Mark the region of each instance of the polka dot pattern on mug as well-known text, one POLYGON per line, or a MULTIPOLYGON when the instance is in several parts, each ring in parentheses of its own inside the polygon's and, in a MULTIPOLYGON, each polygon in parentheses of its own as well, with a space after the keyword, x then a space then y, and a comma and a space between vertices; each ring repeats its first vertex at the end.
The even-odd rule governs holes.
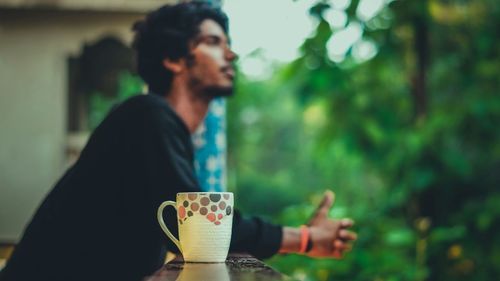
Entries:
POLYGON ((201 193, 199 194, 188 194, 178 207, 178 211, 179 223, 181 224, 189 218, 197 214, 205 217, 209 221, 216 225, 220 225, 223 218, 232 214, 232 209, 228 202, 230 198, 230 194, 208 193, 201 193))

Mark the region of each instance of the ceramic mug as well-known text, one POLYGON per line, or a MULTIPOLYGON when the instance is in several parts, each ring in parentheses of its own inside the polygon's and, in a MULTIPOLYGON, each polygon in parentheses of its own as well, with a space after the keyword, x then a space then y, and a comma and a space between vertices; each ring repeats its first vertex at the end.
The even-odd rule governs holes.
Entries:
POLYGON ((188 192, 186 193, 177 193, 176 202, 172 201, 166 201, 162 203, 158 209, 157 216, 158 221, 162 229, 180 250, 186 262, 225 262, 229 249, 231 238, 234 200, 232 192, 188 192), (179 239, 176 238, 169 230, 165 224, 163 218, 163 209, 168 206, 173 206, 177 212, 177 216, 179 239))

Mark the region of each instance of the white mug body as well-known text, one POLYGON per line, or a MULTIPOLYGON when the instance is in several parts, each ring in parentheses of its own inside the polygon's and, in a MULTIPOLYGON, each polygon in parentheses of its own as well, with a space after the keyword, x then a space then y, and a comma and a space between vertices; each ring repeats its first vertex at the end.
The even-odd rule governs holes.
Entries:
POLYGON ((225 262, 227 257, 231 240, 234 201, 233 194, 228 192, 198 192, 194 193, 178 193, 176 198, 177 216, 181 251, 186 262, 225 262))

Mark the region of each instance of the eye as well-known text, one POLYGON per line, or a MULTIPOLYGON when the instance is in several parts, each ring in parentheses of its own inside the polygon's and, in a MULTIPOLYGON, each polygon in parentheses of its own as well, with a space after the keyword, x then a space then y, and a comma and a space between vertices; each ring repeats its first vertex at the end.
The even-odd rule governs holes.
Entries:
POLYGON ((206 41, 204 42, 210 45, 217 45, 221 44, 221 38, 220 38, 216 36, 207 36, 204 41, 206 41))

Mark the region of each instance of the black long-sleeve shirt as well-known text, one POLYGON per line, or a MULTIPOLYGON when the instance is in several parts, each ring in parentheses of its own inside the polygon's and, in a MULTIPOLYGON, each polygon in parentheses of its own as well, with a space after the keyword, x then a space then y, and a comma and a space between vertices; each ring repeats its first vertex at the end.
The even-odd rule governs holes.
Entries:
MULTIPOLYGON (((193 151, 189 130, 162 97, 152 94, 132 97, 112 111, 91 136, 79 159, 65 174, 51 191, 38 209, 2 273, 1 280, 137 280, 151 274, 162 265, 167 250, 178 251, 174 245, 161 230, 156 219, 156 211, 161 202, 174 199, 177 192, 201 191, 194 173, 193 162, 193 151)), ((234 215, 231 246, 230 251, 245 251, 261 258, 269 257, 278 251, 282 237, 281 227, 267 223, 258 218, 243 218, 237 210, 234 215)), ((164 215, 167 226, 177 234, 177 225, 174 208, 166 208, 164 215)))

